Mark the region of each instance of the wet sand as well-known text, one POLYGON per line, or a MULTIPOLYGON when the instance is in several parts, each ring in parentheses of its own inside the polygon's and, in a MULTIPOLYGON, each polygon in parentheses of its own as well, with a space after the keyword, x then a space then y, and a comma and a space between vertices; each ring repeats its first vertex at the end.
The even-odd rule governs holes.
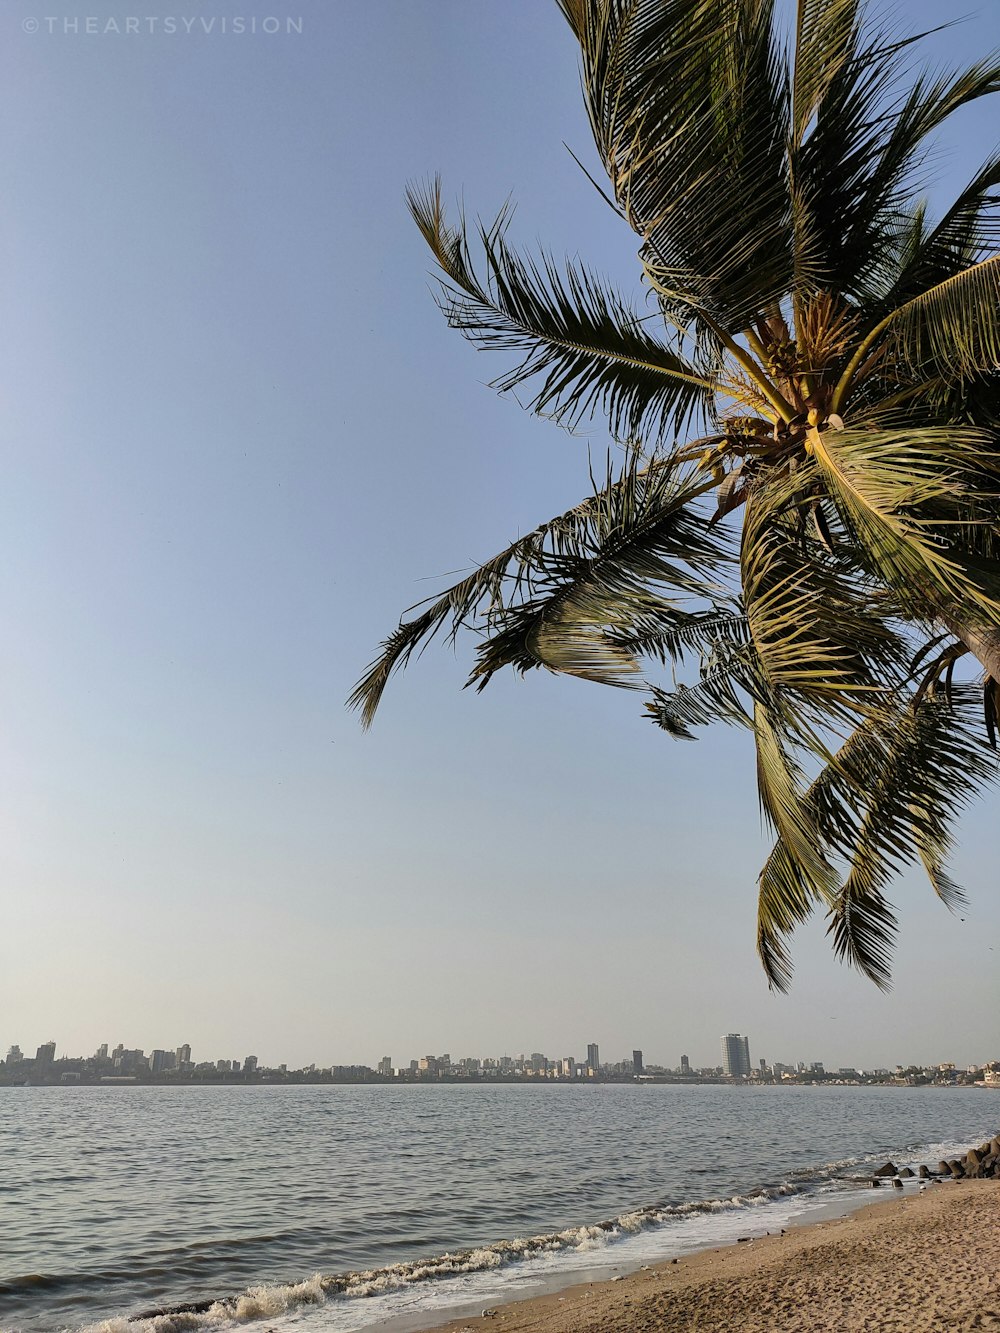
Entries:
POLYGON ((922 1333, 933 1330, 1000 1330, 1000 1180, 937 1184, 904 1199, 877 1203, 854 1214, 654 1266, 614 1281, 580 1285, 439 1325, 436 1333, 470 1333, 490 1329, 507 1333, 871 1333, 922 1333))

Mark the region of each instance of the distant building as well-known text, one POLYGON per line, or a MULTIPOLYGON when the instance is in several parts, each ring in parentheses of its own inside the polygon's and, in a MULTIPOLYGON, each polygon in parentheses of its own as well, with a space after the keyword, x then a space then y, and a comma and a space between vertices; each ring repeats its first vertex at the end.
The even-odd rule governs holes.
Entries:
POLYGON ((691 1072, 691 1068, 689 1058, 686 1054, 682 1054, 680 1062, 680 1072, 682 1076, 690 1076, 691 1072))
POLYGON ((562 1058, 561 1065, 561 1072, 564 1077, 574 1077, 576 1070, 576 1062, 574 1057, 571 1056, 562 1058))
POLYGON ((9 1048, 6 1059, 7 1064, 19 1063, 25 1059, 19 1045, 15 1044, 9 1048))
POLYGON ((387 1055, 380 1060, 378 1067, 378 1073, 383 1076, 391 1077, 393 1072, 393 1068, 391 1056, 387 1055))
POLYGON ((643 1061, 643 1054, 641 1050, 637 1049, 632 1052, 633 1071, 636 1075, 640 1075, 644 1072, 643 1061))
POLYGON ((191 1063, 191 1048, 189 1044, 184 1044, 177 1047, 175 1054, 177 1068, 182 1069, 191 1063))
POLYGON ((244 1059, 243 1066, 243 1072, 246 1074, 256 1072, 258 1065, 258 1057, 255 1055, 249 1055, 244 1059))
POLYGON ((53 1041, 44 1044, 37 1048, 35 1060, 36 1070, 43 1070, 51 1068, 55 1057, 56 1043, 53 1041))
POLYGON ((130 1050, 123 1047, 119 1047, 114 1057, 114 1066, 117 1073, 123 1076, 136 1075, 149 1071, 149 1063, 142 1049, 134 1049, 130 1050))
POLYGON ((98 1060, 108 1060, 108 1043, 102 1043, 97 1049, 94 1058, 98 1060))
POLYGON ((587 1048, 587 1059, 586 1063, 588 1071, 592 1074, 596 1074, 599 1070, 600 1066, 599 1055, 599 1048, 597 1043, 590 1043, 587 1048))
POLYGON ((751 1069, 748 1038, 739 1034, 730 1033, 721 1038, 723 1062, 723 1072, 728 1077, 749 1077, 751 1069))
POLYGON ((151 1074, 156 1075, 164 1072, 175 1067, 176 1059, 174 1052, 169 1052, 157 1049, 152 1051, 149 1060, 151 1074))

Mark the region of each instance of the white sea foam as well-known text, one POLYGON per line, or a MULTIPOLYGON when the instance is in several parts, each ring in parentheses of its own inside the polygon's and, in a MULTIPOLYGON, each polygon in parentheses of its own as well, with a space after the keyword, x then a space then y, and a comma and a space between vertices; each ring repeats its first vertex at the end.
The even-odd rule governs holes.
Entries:
MULTIPOLYGON (((91 1326, 82 1333, 187 1333, 191 1330, 223 1330, 266 1319, 275 1333, 308 1328, 309 1333, 355 1333, 397 1316, 440 1311, 519 1298, 540 1287, 600 1276, 735 1241, 747 1232, 758 1235, 784 1227, 834 1203, 844 1213, 866 1202, 867 1192, 835 1181, 847 1171, 859 1176, 876 1159, 872 1155, 830 1161, 800 1174, 797 1180, 726 1198, 657 1205, 630 1210, 604 1222, 496 1243, 384 1267, 334 1275, 317 1274, 302 1282, 251 1287, 241 1294, 197 1309, 166 1311, 138 1319, 114 1318, 91 1326)), ((968 1141, 937 1143, 885 1154, 900 1162, 937 1161, 966 1152, 968 1141)))
POLYGON ((218 1300, 204 1308, 166 1311, 131 1320, 120 1317, 89 1326, 83 1333, 185 1333, 189 1330, 230 1328, 261 1319, 298 1324, 305 1315, 315 1332, 349 1333, 407 1309, 440 1309, 467 1300, 497 1300, 554 1278, 561 1272, 636 1266, 644 1261, 724 1242, 745 1226, 746 1211, 781 1205, 781 1215, 769 1220, 776 1227, 795 1210, 790 1200, 799 1193, 794 1185, 785 1184, 746 1195, 631 1210, 604 1222, 457 1251, 410 1262, 330 1276, 318 1274, 300 1283, 253 1287, 238 1296, 218 1300), (324 1307, 309 1318, 307 1307, 324 1307))

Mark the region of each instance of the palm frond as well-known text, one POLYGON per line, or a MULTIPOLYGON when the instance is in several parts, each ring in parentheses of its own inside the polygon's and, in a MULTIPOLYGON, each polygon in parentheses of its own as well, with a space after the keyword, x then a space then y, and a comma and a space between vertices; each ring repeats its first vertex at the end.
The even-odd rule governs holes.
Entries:
MULTIPOLYGON (((997 765, 978 724, 977 692, 970 685, 956 684, 948 694, 931 692, 914 701, 901 694, 885 700, 860 723, 812 783, 802 799, 828 860, 847 862, 847 876, 827 905, 835 951, 884 989, 887 985, 896 920, 884 893, 893 877, 908 865, 922 862, 938 895, 951 908, 962 902, 961 892, 943 868, 951 845, 951 825, 976 793, 997 777, 997 765)), ((793 872, 788 849, 779 838, 762 872, 758 948, 771 986, 786 991, 792 977, 787 938, 821 900, 793 872)))
MULTIPOLYGON (((847 246, 859 254, 868 246, 870 258, 882 261, 885 252, 878 243, 879 238, 891 233, 892 225, 910 198, 914 186, 913 174, 922 164, 928 138, 962 107, 985 96, 1000 92, 1000 57, 995 52, 967 69, 952 75, 918 78, 901 106, 894 109, 890 128, 882 127, 880 151, 869 177, 854 226, 847 238, 847 246)), ((868 278, 877 276, 878 266, 870 262, 863 271, 868 278)))
POLYGON ((822 91, 804 140, 793 142, 790 165, 795 241, 796 287, 806 293, 822 290, 855 299, 866 294, 873 271, 878 273, 894 241, 893 228, 884 215, 885 186, 879 179, 887 132, 887 109, 901 75, 902 56, 922 35, 900 40, 887 31, 869 29, 860 9, 850 28, 839 14, 826 38, 828 61, 821 65, 822 91))
POLYGON ((1000 90, 1000 61, 995 54, 956 74, 918 77, 904 97, 897 92, 905 70, 905 57, 911 47, 931 34, 924 32, 900 39, 888 31, 867 28, 860 11, 849 30, 848 17, 830 4, 820 5, 834 32, 828 40, 831 58, 824 70, 824 94, 816 106, 813 128, 791 158, 796 222, 797 272, 807 290, 820 286, 849 296, 866 308, 882 300, 898 267, 899 244, 912 214, 911 201, 928 139, 959 107, 1000 90))
POLYGON ((724 536, 709 532, 707 521, 691 504, 707 487, 696 474, 685 479, 665 467, 653 472, 640 470, 636 460, 596 495, 586 538, 572 554, 565 553, 558 562, 549 561, 542 578, 534 576, 539 595, 510 612, 493 610, 487 639, 480 648, 474 676, 482 686, 505 664, 524 671, 525 663, 604 684, 636 688, 643 686, 638 656, 628 644, 636 629, 654 615, 662 620, 675 616, 678 631, 690 624, 690 615, 676 599, 709 598, 718 586, 705 581, 728 560, 724 536))
POLYGON ((829 722, 870 706, 884 689, 900 676, 907 652, 864 586, 810 532, 807 516, 820 510, 818 467, 811 463, 756 489, 747 504, 741 544, 742 593, 751 637, 763 675, 773 690, 793 698, 800 710, 819 705, 829 722))
POLYGON ((619 205, 643 242, 642 259, 658 290, 711 313, 731 332, 745 328, 767 305, 787 292, 791 274, 791 242, 785 149, 789 100, 787 72, 773 32, 773 0, 661 0, 656 4, 591 1, 562 4, 580 43, 584 91, 595 140, 619 205))
POLYGON ((534 261, 518 256, 505 241, 510 212, 505 210, 490 227, 479 228, 485 264, 485 277, 476 274, 465 225, 453 229, 446 220, 438 181, 426 190, 408 189, 410 211, 443 272, 440 304, 450 324, 479 347, 520 353, 518 366, 491 382, 502 393, 526 381, 541 381, 530 408, 572 426, 599 412, 606 417, 614 436, 633 439, 649 432, 658 438, 677 430, 709 405, 715 387, 712 379, 699 373, 679 352, 653 336, 649 325, 619 296, 605 289, 597 278, 571 263, 561 273, 550 258, 534 261))
POLYGON ((695 739, 691 729, 720 722, 745 728, 752 727, 751 704, 755 696, 763 694, 756 677, 754 655, 745 636, 745 624, 732 620, 723 632, 704 646, 698 677, 691 685, 680 683, 670 690, 654 686, 646 710, 650 721, 676 739, 695 739))
POLYGON ((977 523, 993 521, 990 505, 982 503, 990 491, 990 474, 995 471, 995 444, 989 433, 973 429, 925 427, 911 430, 810 430, 808 443, 830 497, 854 543, 860 560, 918 615, 933 614, 935 604, 964 608, 990 623, 1000 623, 1000 573, 994 565, 969 554, 966 539, 977 523))
POLYGON ((902 362, 911 375, 924 376, 936 375, 947 381, 963 380, 1000 369, 1000 255, 996 255, 949 277, 900 306, 883 323, 883 335, 894 363, 902 362))
POLYGON ((781 936, 806 916, 814 902, 832 903, 838 879, 827 857, 812 805, 805 798, 804 774, 788 750, 781 720, 764 700, 754 706, 753 729, 757 755, 757 781, 760 804, 766 822, 776 835, 782 851, 773 853, 760 877, 758 901, 758 950, 772 983, 779 986, 789 967, 782 955, 781 936))
POLYGON ((876 762, 851 775, 866 807, 857 828, 849 872, 831 911, 829 929, 837 955, 850 962, 883 989, 888 987, 895 920, 884 897, 890 880, 908 864, 922 863, 938 896, 951 908, 961 904, 963 894, 943 868, 951 843, 950 823, 986 782, 996 778, 996 765, 978 725, 976 691, 966 684, 927 696, 880 727, 882 748, 876 762))
POLYGON ((861 0, 798 0, 792 83, 792 109, 791 122, 793 143, 800 144, 834 80, 852 56, 861 17, 861 0))
POLYGON ((637 656, 653 658, 662 664, 683 662, 689 654, 697 653, 704 659, 722 642, 745 642, 747 637, 747 622, 745 612, 736 605, 727 603, 716 596, 714 607, 708 611, 685 612, 677 608, 666 609, 656 606, 636 615, 629 627, 610 631, 614 640, 637 656))
POLYGON ((915 214, 909 244, 901 247, 899 270, 885 299, 884 309, 876 308, 875 317, 879 319, 960 273, 987 259, 1000 245, 1000 155, 994 153, 947 210, 934 228, 925 228, 923 208, 915 214))
POLYGON ((634 652, 614 640, 614 631, 628 632, 632 616, 670 613, 670 602, 662 590, 665 584, 689 598, 710 596, 713 586, 706 576, 729 558, 723 536, 709 531, 706 518, 687 508, 701 486, 695 477, 683 475, 669 459, 656 460, 644 469, 637 458, 585 501, 519 539, 433 600, 411 620, 402 620, 349 698, 348 705, 361 710, 363 726, 370 726, 389 679, 446 627, 450 642, 464 629, 485 635, 471 679, 481 688, 503 664, 522 670, 540 666, 587 675, 587 653, 600 655, 590 666, 621 683, 639 671, 634 652))

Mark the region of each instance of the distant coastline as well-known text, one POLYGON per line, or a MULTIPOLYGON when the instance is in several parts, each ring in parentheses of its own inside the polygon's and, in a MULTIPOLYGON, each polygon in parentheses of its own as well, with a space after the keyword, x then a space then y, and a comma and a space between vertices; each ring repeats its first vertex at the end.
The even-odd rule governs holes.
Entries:
POLYGON ((952 1080, 930 1078, 922 1074, 856 1079, 811 1075, 774 1079, 732 1077, 649 1075, 644 1076, 598 1075, 587 1078, 550 1077, 520 1074, 419 1076, 405 1073, 393 1077, 374 1072, 354 1074, 256 1071, 252 1073, 214 1071, 159 1074, 102 1074, 78 1070, 58 1071, 43 1074, 21 1073, 6 1076, 0 1071, 0 1089, 23 1087, 50 1087, 67 1088, 105 1086, 182 1087, 334 1086, 355 1085, 424 1088, 445 1085, 504 1085, 578 1087, 620 1085, 718 1086, 748 1089, 802 1087, 956 1088, 961 1086, 1000 1089, 1000 1083, 964 1075, 952 1080))

